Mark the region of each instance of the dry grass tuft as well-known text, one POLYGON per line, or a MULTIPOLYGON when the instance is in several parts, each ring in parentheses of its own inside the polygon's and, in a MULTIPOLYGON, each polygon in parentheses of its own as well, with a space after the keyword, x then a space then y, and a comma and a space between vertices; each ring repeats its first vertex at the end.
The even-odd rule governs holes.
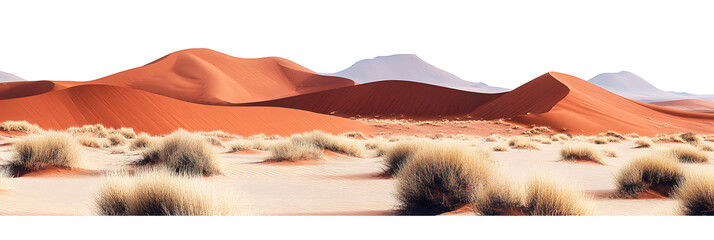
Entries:
POLYGON ((639 138, 635 141, 636 147, 637 148, 649 148, 653 146, 654 144, 654 142, 650 139, 646 137, 641 137, 643 138, 639 138))
POLYGON ((438 214, 454 210, 462 205, 472 202, 475 190, 481 185, 485 184, 494 174, 492 160, 488 152, 481 151, 457 145, 442 143, 436 143, 416 152, 402 167, 396 176, 397 184, 397 190, 396 197, 400 203, 399 213, 405 215, 427 215, 438 214))
POLYGON ((680 134, 679 137, 686 142, 693 145, 697 145, 702 142, 702 139, 692 133, 682 133, 684 134, 680 134))
POLYGON ((107 136, 107 140, 109 140, 112 147, 113 146, 117 146, 124 145, 126 142, 126 140, 123 135, 122 135, 118 133, 112 133, 107 136))
POLYGON ((140 171, 134 176, 115 174, 104 177, 101 188, 95 199, 95 204, 100 215, 134 216, 148 215, 193 216, 214 216, 237 215, 241 213, 233 202, 232 197, 220 191, 200 178, 177 174, 168 170, 159 170, 153 169, 140 171))
POLYGON ((592 141, 596 144, 607 144, 609 142, 607 138, 603 137, 600 137, 596 138, 592 141))
POLYGON ((6 121, 1 123, 0 126, 0 130, 7 131, 20 131, 32 133, 38 133, 42 131, 42 130, 39 126, 35 124, 30 124, 29 122, 22 120, 24 121, 6 121))
POLYGON ((509 151, 509 147, 505 144, 497 144, 499 145, 495 145, 492 150, 498 152, 505 152, 509 151))
POLYGON ((66 130, 68 132, 72 134, 73 135, 84 135, 89 134, 93 136, 98 137, 104 138, 108 135, 108 131, 107 130, 103 125, 99 124, 94 124, 96 125, 85 125, 81 127, 71 127, 66 130))
POLYGON ((487 184, 479 186, 475 192, 475 196, 472 201, 472 204, 476 211, 480 212, 483 215, 523 215, 525 210, 522 189, 514 187, 511 184, 503 182, 491 182, 487 184))
POLYGON ((673 147, 668 151, 672 154, 681 162, 688 163, 707 163, 709 158, 707 153, 700 152, 698 148, 690 145, 682 145, 673 147))
POLYGON ((552 142, 553 141, 566 141, 571 139, 571 137, 566 134, 558 133, 560 134, 554 134, 550 136, 552 142))
POLYGON ((200 135, 192 134, 183 130, 179 130, 165 137, 161 142, 154 145, 142 152, 143 158, 138 164, 159 164, 180 173, 201 174, 205 176, 209 176, 220 173, 221 169, 217 155, 212 146, 206 142, 205 137, 200 135))
POLYGON ((512 137, 509 141, 508 144, 511 148, 518 149, 532 149, 539 150, 538 143, 533 141, 528 138, 520 136, 514 136, 516 137, 512 137))
POLYGON ((103 148, 110 147, 112 142, 107 139, 101 138, 85 135, 80 135, 75 137, 77 140, 81 145, 93 148, 103 148))
POLYGON ((15 143, 14 148, 15 153, 10 162, 10 166, 14 173, 25 171, 35 171, 50 167, 55 167, 71 169, 79 167, 81 158, 81 146, 71 135, 57 132, 46 132, 36 135, 31 135, 15 143))
POLYGON ((109 132, 114 133, 116 133, 121 134, 124 138, 129 139, 133 139, 137 137, 137 135, 134 131, 133 128, 125 128, 123 127, 119 129, 113 129, 109 132))
POLYGON ((152 143, 152 139, 149 135, 145 133, 141 133, 131 142, 130 149, 132 150, 143 149, 149 147, 152 143))
POLYGON ((541 126, 535 126, 523 132, 524 135, 536 135, 545 132, 551 132, 550 128, 549 127, 541 126))
POLYGON ((347 132, 340 134, 343 136, 353 138, 359 138, 363 139, 367 137, 366 136, 364 133, 356 131, 350 131, 352 132, 347 132))
POLYGON ((711 146, 704 144, 700 144, 698 147, 698 149, 702 151, 713 152, 714 150, 711 146))
POLYGON ((708 174, 697 174, 699 175, 689 177, 681 183, 679 187, 677 187, 674 194, 674 198, 678 200, 681 214, 688 215, 714 215, 714 175, 708 174))
POLYGON ((249 140, 235 140, 229 144, 229 148, 228 152, 235 152, 240 151, 249 150, 253 148, 254 142, 249 140))
POLYGON ((573 216, 585 216, 594 215, 594 207, 590 200, 580 191, 570 185, 547 178, 537 177, 527 184, 526 198, 525 203, 530 215, 540 215, 573 216))
POLYGON ((308 142, 302 141, 292 141, 288 140, 274 145, 270 149, 271 154, 267 160, 292 161, 307 159, 317 159, 321 158, 323 153, 322 149, 317 146, 308 142))
POLYGON ((218 137, 212 136, 204 136, 205 141, 212 145, 218 146, 222 146, 222 142, 221 141, 218 137))
POLYGON ((364 152, 364 148, 360 141, 342 136, 336 136, 317 130, 315 131, 292 135, 289 140, 299 145, 310 144, 314 145, 319 148, 345 154, 356 157, 362 157, 364 152))
POLYGON ((655 189, 660 189, 662 194, 668 194, 672 187, 676 187, 684 177, 684 171, 678 163, 677 157, 668 152, 658 151, 650 151, 637 157, 621 169, 616 177, 616 182, 618 193, 623 196, 633 196, 643 192, 650 188, 655 189))
POLYGON ((504 138, 500 135, 496 134, 490 134, 492 135, 487 136, 485 140, 487 142, 495 142, 500 140, 504 138))
POLYGON ((235 135, 219 130, 213 130, 215 131, 207 132, 200 132, 201 135, 212 137, 222 138, 226 138, 235 137, 235 135))
POLYGON ((619 157, 619 155, 617 151, 611 148, 604 148, 600 150, 605 156, 615 158, 619 157))
POLYGON ((560 151, 560 156, 561 160, 572 161, 582 160, 595 162, 597 163, 604 164, 602 160, 602 156, 601 155, 594 146, 589 145, 585 144, 569 144, 562 147, 560 151))
POLYGON ((409 158, 417 152, 428 147, 431 143, 432 144, 436 142, 425 140, 414 140, 410 141, 405 141, 394 143, 390 146, 384 150, 384 160, 385 172, 392 174, 397 174, 409 158))

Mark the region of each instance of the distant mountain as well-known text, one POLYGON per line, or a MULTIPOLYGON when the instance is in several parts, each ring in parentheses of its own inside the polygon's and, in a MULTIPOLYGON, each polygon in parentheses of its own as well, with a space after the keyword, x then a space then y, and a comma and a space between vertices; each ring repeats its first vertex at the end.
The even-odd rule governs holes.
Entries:
POLYGON ((0 82, 6 82, 19 81, 23 81, 25 80, 15 75, 5 72, 0 71, 0 82))
POLYGON ((424 61, 414 54, 397 54, 388 56, 381 56, 371 59, 360 60, 348 68, 339 72, 326 75, 338 76, 350 79, 360 83, 366 83, 385 80, 401 80, 417 82, 462 90, 475 92, 490 93, 504 92, 509 91, 509 89, 497 87, 493 87, 481 82, 472 82, 466 81, 450 73, 436 67, 424 61))
POLYGON ((603 73, 596 76, 588 81, 609 91, 630 99, 646 102, 657 102, 690 99, 714 100, 714 96, 710 95, 698 95, 681 92, 670 92, 661 90, 635 74, 627 71, 623 71, 616 73, 603 73))

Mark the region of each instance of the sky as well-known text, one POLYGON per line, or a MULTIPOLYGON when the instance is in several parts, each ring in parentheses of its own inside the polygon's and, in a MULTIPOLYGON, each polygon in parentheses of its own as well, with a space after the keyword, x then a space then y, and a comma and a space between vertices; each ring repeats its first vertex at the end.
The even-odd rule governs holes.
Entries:
POLYGON ((274 56, 284 57, 315 71, 325 73, 343 70, 358 60, 391 54, 414 53, 429 63, 467 80, 501 87, 514 88, 548 71, 567 73, 587 80, 600 73, 626 70, 639 75, 661 89, 713 95, 714 34, 711 28, 714 18, 707 1, 611 1, 607 0, 585 3, 572 1, 235 1, 40 1, 23 0, 0 3, 0 70, 31 80, 91 80, 143 65, 172 52, 188 48, 210 48, 236 57, 251 58, 274 56))

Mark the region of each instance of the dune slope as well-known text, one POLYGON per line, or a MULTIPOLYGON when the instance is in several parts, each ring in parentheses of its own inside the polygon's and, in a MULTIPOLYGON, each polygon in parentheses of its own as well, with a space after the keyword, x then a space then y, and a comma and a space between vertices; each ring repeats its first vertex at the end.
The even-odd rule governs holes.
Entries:
POLYGON ((683 100, 679 100, 659 102, 651 102, 651 104, 664 107, 688 111, 708 113, 714 113, 714 104, 713 102, 696 99, 687 99, 683 100))
POLYGON ((37 124, 44 128, 55 129, 64 129, 69 127, 100 123, 108 127, 129 127, 152 134, 164 134, 182 128, 192 131, 203 131, 220 130, 243 135, 262 133, 287 135, 288 134, 319 129, 334 133, 357 130, 369 132, 370 127, 356 121, 298 110, 270 107, 249 107, 215 106, 191 103, 134 89, 102 85, 83 85, 29 97, 0 100, 0 121, 11 120, 26 120, 37 124))
POLYGON ((440 117, 460 116, 483 104, 498 98, 502 94, 486 94, 470 92, 408 81, 380 81, 318 92, 269 101, 242 104, 249 106, 275 106, 301 109, 309 111, 346 117, 356 116, 393 118, 432 119, 440 117))

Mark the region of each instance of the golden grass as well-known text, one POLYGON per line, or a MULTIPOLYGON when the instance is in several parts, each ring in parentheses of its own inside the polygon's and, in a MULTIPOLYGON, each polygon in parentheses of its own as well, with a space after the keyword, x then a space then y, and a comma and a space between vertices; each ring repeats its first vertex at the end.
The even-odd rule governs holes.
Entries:
POLYGON ((397 174, 409 158, 417 152, 426 148, 431 144, 435 143, 434 141, 424 140, 414 140, 410 141, 403 141, 394 143, 385 149, 383 155, 384 160, 385 172, 391 174, 397 174))
POLYGON ((640 138, 640 135, 636 133, 629 133, 624 136, 627 138, 633 139, 640 138))
POLYGON ((495 142, 500 140, 504 138, 500 135, 496 134, 492 134, 488 136, 485 139, 486 142, 495 142))
POLYGON ((650 151, 636 157, 629 163, 619 170, 616 180, 617 190, 620 195, 625 196, 632 196, 643 192, 652 187, 663 187, 667 188, 677 186, 684 177, 684 171, 679 164, 675 155, 665 151, 650 151))
POLYGON ((531 140, 542 144, 552 144, 552 140, 549 138, 541 135, 538 135, 530 137, 531 140))
POLYGON ((138 164, 159 164, 180 173, 201 174, 205 176, 209 176, 221 173, 221 168, 217 154, 211 145, 207 143, 204 136, 193 134, 183 130, 179 130, 165 137, 158 143, 145 150, 142 152, 143 158, 138 164))
POLYGON ((188 216, 221 216, 241 214, 232 197, 216 188, 201 178, 177 174, 168 170, 141 170, 134 176, 118 174, 112 174, 104 177, 101 188, 95 199, 95 203, 98 214, 103 215, 135 216, 148 215, 188 216))
POLYGON ((228 152, 234 152, 248 150, 252 149, 254 144, 253 143, 255 142, 248 140, 244 140, 240 139, 242 140, 237 140, 230 142, 229 147, 227 148, 229 148, 228 152))
POLYGON ((538 143, 533 141, 528 138, 521 136, 514 136, 516 137, 511 137, 508 143, 508 144, 511 148, 518 149, 532 149, 539 150, 538 143))
POLYGON ((312 144, 319 148, 329 150, 334 152, 341 153, 356 157, 362 157, 364 152, 364 148, 360 141, 342 136, 336 136, 317 130, 315 131, 292 135, 289 140, 301 145, 306 144, 312 144))
POLYGON ((42 131, 42 130, 38 125, 34 124, 30 124, 29 122, 25 121, 7 121, 0 123, 0 130, 7 131, 20 131, 32 133, 38 133, 42 131))
POLYGON ((115 129, 111 129, 110 132, 112 133, 116 133, 121 134, 124 138, 129 139, 133 139, 137 137, 137 135, 134 131, 133 128, 127 128, 121 127, 123 128, 115 129))
POLYGON ((677 187, 674 193, 674 198, 678 200, 680 213, 686 215, 714 215, 714 175, 710 174, 698 174, 695 176, 690 176, 677 187))
POLYGON ((619 155, 617 151, 611 148, 604 148, 600 150, 605 156, 615 158, 619 157, 619 155))
POLYGON ((704 144, 699 144, 698 147, 698 149, 702 151, 713 152, 714 150, 711 146, 704 144))
POLYGON ((485 185, 480 185, 477 189, 474 197, 471 203, 475 210, 484 215, 520 215, 525 214, 524 198, 522 189, 515 187, 511 184, 503 182, 490 182, 485 185))
POLYGON ((64 133, 50 131, 35 135, 30 135, 15 143, 13 147, 15 152, 10 162, 10 166, 15 172, 20 171, 35 171, 50 167, 68 168, 68 169, 80 167, 81 155, 82 147, 71 135, 64 133))
POLYGON ((643 138, 639 138, 635 141, 636 147, 637 148, 649 148, 653 146, 654 144, 654 143, 651 139, 646 137, 641 137, 643 138))
POLYGON ((680 146, 675 146, 670 148, 669 152, 675 156, 680 162, 689 163, 705 163, 709 162, 709 158, 708 154, 704 152, 700 152, 698 148, 690 145, 682 145, 680 146))
POLYGON ((551 132, 550 128, 549 127, 541 126, 535 126, 530 129, 524 131, 523 134, 526 135, 534 135, 539 134, 545 132, 551 132))
POLYGON ((499 144, 495 145, 492 149, 493 151, 500 152, 505 152, 509 151, 509 147, 505 144, 499 144))
POLYGON ((350 132, 346 132, 341 134, 341 136, 342 136, 353 138, 366 138, 366 135, 364 133, 357 131, 352 131, 350 132))
POLYGON ((85 125, 81 127, 71 127, 66 130, 68 132, 74 135, 79 135, 90 134, 95 137, 99 137, 103 138, 107 136, 108 135, 108 131, 107 130, 103 125, 99 124, 94 124, 96 125, 85 125))
POLYGON ((598 163, 603 164, 602 157, 599 151, 593 146, 585 144, 569 144, 562 147, 560 151, 560 156, 561 160, 572 161, 582 160, 595 162, 598 163))
POLYGON ((108 135, 106 139, 110 141, 110 145, 112 146, 116 146, 123 145, 126 143, 126 140, 124 136, 118 133, 112 133, 108 135))
POLYGON ((111 146, 111 142, 107 139, 101 138, 85 135, 79 135, 75 137, 77 140, 81 145, 93 148, 105 148, 111 146))
POLYGON ((609 142, 607 138, 603 137, 598 137, 593 140, 593 142, 596 144, 607 144, 609 142))
POLYGON ((109 149, 109 152, 112 154, 124 154, 128 152, 129 151, 126 145, 121 145, 109 149))
POLYGON ((693 145, 697 145, 702 142, 702 139, 696 135, 692 133, 682 133, 684 134, 680 134, 679 137, 686 142, 693 145))
POLYGON ((583 193, 572 186, 564 182, 542 177, 536 177, 527 184, 525 203, 530 215, 581 216, 585 216, 594 215, 594 207, 590 199, 586 197, 583 193))
POLYGON ((308 159, 317 159, 322 158, 323 150, 316 145, 310 143, 305 141, 294 141, 286 140, 288 141, 283 141, 274 145, 270 148, 271 155, 266 160, 292 161, 308 159))
POLYGON ((560 133, 558 134, 554 134, 550 136, 552 142, 553 141, 566 141, 571 139, 571 137, 569 135, 560 133))
POLYGON ((625 136, 617 132, 611 130, 609 131, 604 133, 600 133, 599 136, 607 137, 611 137, 619 139, 625 139, 625 136))
POLYGON ((131 142, 130 147, 131 150, 143 149, 149 147, 152 143, 152 137, 145 133, 141 133, 131 142))
POLYGON ((215 145, 222 146, 221 141, 218 137, 212 136, 204 136, 205 141, 212 145, 215 145))
POLYGON ((404 165, 396 176, 397 183, 397 190, 396 197, 399 202, 399 213, 405 215, 427 215, 438 214, 454 210, 460 206, 472 202, 476 188, 485 183, 494 175, 493 163, 489 153, 458 145, 443 143, 436 143, 416 152, 404 165))
POLYGON ((206 136, 222 138, 226 138, 235 137, 235 135, 219 130, 213 130, 215 131, 207 132, 199 132, 199 134, 206 136))

